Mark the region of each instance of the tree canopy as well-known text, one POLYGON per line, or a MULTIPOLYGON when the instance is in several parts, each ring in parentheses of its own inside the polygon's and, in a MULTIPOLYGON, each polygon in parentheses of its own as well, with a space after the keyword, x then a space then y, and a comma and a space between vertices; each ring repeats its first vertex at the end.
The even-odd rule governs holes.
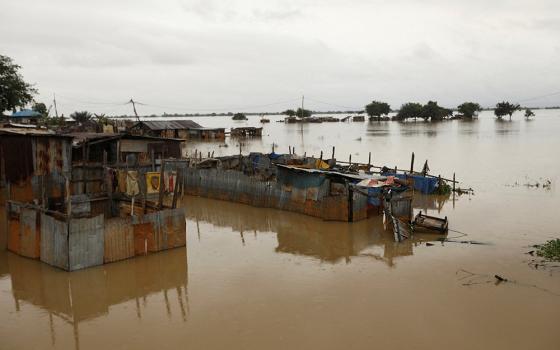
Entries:
POLYGON ((90 112, 86 111, 76 111, 69 116, 73 119, 74 119, 77 123, 82 124, 92 119, 93 115, 90 112))
POLYGON ((426 120, 430 119, 432 121, 439 121, 452 114, 452 110, 439 106, 436 101, 429 101, 426 105, 422 106, 421 113, 420 117, 426 120))
POLYGON ((404 121, 404 120, 412 118, 417 118, 421 117, 422 113, 423 106, 419 103, 414 103, 410 102, 402 105, 400 109, 395 118, 395 119, 404 121))
POLYGON ((291 117, 296 115, 296 112, 294 110, 290 109, 287 110, 281 113, 291 117))
POLYGON ((43 116, 41 117, 46 117, 48 115, 48 111, 46 105, 43 103, 39 102, 35 102, 32 107, 32 110, 41 114, 43 116))
POLYGON ((19 71, 21 67, 13 62, 11 58, 7 56, 0 55, 0 113, 9 110, 15 113, 16 107, 23 107, 32 101, 33 97, 37 92, 32 85, 25 82, 19 71))
POLYGON ((310 110, 298 108, 296 112, 295 111, 295 115, 301 118, 307 118, 311 116, 312 114, 312 112, 310 110))
POLYGON ((243 113, 235 113, 232 118, 234 120, 247 120, 247 118, 245 114, 243 113))
POLYGON ((503 101, 496 104, 496 109, 495 107, 494 114, 500 119, 502 119, 505 115, 509 115, 510 120, 512 115, 515 111, 519 110, 520 106, 519 104, 512 104, 508 102, 503 101))
POLYGON ((527 108, 525 111, 525 115, 524 113, 526 119, 528 119, 535 116, 535 114, 531 109, 527 108))
POLYGON ((365 106, 365 110, 367 114, 371 117, 375 117, 379 119, 382 115, 386 115, 390 113, 391 111, 390 105, 388 103, 376 101, 372 101, 371 103, 365 106))
POLYGON ((476 114, 477 112, 481 111, 481 107, 478 103, 470 102, 464 102, 464 103, 458 106, 458 111, 467 118, 473 118, 476 114))

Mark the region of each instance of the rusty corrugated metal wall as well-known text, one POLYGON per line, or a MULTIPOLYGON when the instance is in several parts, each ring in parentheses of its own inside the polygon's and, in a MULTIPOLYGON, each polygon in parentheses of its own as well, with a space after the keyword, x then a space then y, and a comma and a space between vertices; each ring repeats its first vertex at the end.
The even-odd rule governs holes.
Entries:
MULTIPOLYGON (((247 204, 259 207, 267 207, 296 212, 328 220, 349 221, 348 196, 345 192, 338 195, 331 194, 331 183, 329 179, 325 179, 317 185, 308 187, 295 184, 280 184, 274 181, 262 181, 254 177, 247 176, 241 172, 233 170, 203 169, 189 168, 185 170, 185 193, 205 197, 247 204)), ((367 196, 355 195, 356 201, 353 206, 358 212, 353 221, 367 218, 367 196)))
POLYGON ((70 219, 69 228, 69 237, 68 241, 69 255, 69 268, 71 271, 103 264, 104 250, 104 215, 100 215, 90 218, 70 219))
POLYGON ((41 235, 40 260, 50 265, 58 267, 65 270, 69 270, 69 263, 68 226, 67 222, 59 220, 49 215, 41 214, 41 235))
POLYGON ((134 240, 132 223, 130 217, 125 218, 111 218, 105 221, 104 255, 104 261, 105 263, 117 261, 129 258, 134 256, 134 240))

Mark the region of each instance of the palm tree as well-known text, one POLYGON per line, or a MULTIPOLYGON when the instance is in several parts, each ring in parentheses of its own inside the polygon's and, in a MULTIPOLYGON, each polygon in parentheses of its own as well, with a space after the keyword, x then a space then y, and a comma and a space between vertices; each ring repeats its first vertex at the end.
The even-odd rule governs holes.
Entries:
POLYGON ((92 114, 86 111, 76 111, 70 115, 71 118, 75 120, 78 124, 82 124, 92 119, 92 114))

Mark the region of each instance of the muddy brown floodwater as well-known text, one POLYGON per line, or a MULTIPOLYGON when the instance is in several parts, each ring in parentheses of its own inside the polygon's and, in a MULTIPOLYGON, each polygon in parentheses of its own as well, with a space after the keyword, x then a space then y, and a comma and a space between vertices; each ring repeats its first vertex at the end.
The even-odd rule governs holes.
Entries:
MULTIPOLYGON (((348 349, 559 349, 560 337, 557 331, 560 314, 560 271, 556 268, 535 269, 528 265, 530 246, 560 236, 560 159, 560 110, 537 111, 534 121, 525 121, 517 114, 512 122, 497 122, 486 112, 475 122, 452 121, 437 124, 381 122, 290 125, 274 122, 265 125, 263 139, 244 141, 242 150, 269 151, 274 141, 279 151, 286 152, 293 145, 298 153, 318 154, 322 150, 329 156, 333 145, 339 158, 366 161, 371 150, 375 165, 408 167, 411 151, 415 152, 418 169, 427 158, 433 174, 451 175, 454 171, 464 186, 475 188, 475 194, 448 198, 416 196, 413 207, 450 218, 451 238, 488 243, 480 245, 436 241, 436 236, 418 234, 411 240, 395 244, 381 217, 354 223, 327 222, 298 214, 188 196, 182 201, 187 217, 187 247, 71 273, 64 272, 41 263, 0 250, 0 349, 348 349), (552 180, 551 189, 525 187, 522 183, 552 180), (514 282, 495 283, 495 273, 514 282)), ((239 142, 227 139, 229 147, 218 147, 219 143, 189 143, 186 152, 214 150, 216 154, 236 154, 239 142)), ((259 125, 255 116, 247 122, 236 123, 226 118, 196 118, 203 126, 259 125)))

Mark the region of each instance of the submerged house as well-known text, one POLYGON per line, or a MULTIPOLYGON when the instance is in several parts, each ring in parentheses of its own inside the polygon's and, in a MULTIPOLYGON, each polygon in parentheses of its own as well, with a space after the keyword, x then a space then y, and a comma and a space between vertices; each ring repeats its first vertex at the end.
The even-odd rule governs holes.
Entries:
POLYGON ((186 169, 185 190, 187 194, 247 204, 296 212, 328 220, 352 222, 368 218, 368 194, 354 190, 353 183, 362 179, 355 175, 296 166, 292 155, 268 155, 253 153, 248 156, 235 156, 215 158, 213 162, 206 161, 196 162, 186 169))
POLYGON ((5 191, 5 204, 7 215, 7 249, 15 253, 30 258, 38 259, 53 266, 70 271, 186 245, 184 213, 182 209, 175 209, 177 191, 173 189, 174 196, 173 205, 164 203, 165 186, 163 178, 173 178, 177 168, 171 170, 164 156, 180 155, 180 141, 125 135, 81 134, 55 134, 49 131, 0 129, 0 185, 5 191), (150 173, 159 173, 159 192, 148 195, 147 178, 150 173), (156 154, 161 155, 157 163, 154 159, 156 154))
POLYGON ((261 137, 263 128, 261 127, 237 127, 231 129, 230 134, 233 137, 261 137))
POLYGON ((225 139, 225 128, 206 128, 191 120, 170 120, 168 121, 140 121, 131 126, 128 130, 132 135, 139 135, 160 137, 169 138, 176 138, 185 140, 192 139, 197 139, 210 140, 214 139, 221 140, 225 139))

